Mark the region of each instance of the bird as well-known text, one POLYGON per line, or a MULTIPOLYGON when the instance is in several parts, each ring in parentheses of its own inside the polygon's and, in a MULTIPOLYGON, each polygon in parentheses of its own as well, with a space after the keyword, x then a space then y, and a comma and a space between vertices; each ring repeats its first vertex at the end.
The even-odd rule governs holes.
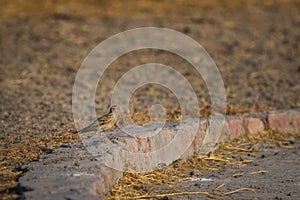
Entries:
POLYGON ((109 110, 108 113, 96 119, 90 124, 84 128, 79 131, 79 133, 84 133, 92 131, 97 131, 99 127, 101 131, 104 131, 109 129, 115 125, 116 124, 116 120, 115 118, 117 117, 119 109, 117 106, 113 105, 111 105, 109 110))

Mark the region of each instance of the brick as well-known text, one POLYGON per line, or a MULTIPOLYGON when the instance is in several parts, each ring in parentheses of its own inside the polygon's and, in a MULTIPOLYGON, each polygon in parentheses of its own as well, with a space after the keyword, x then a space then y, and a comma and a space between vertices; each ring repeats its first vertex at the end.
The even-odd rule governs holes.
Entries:
POLYGON ((228 119, 227 122, 229 126, 230 134, 230 139, 233 139, 238 137, 244 134, 243 121, 240 119, 228 119))
POLYGON ((209 129, 209 125, 208 120, 205 120, 201 122, 200 121, 200 125, 197 132, 196 133, 195 138, 193 144, 194 142, 194 152, 195 154, 199 154, 200 150, 200 146, 202 145, 203 141, 204 138, 206 134, 209 130, 207 129, 209 129))
POLYGON ((294 131, 295 131, 299 132, 300 130, 300 113, 298 113, 294 115, 293 118, 292 123, 294 131))
POLYGON ((229 126, 227 122, 225 122, 220 136, 219 141, 219 142, 223 142, 231 140, 230 139, 230 131, 229 126))
POLYGON ((194 148, 194 152, 192 153, 197 154, 199 153, 200 146, 202 142, 202 141, 200 137, 200 133, 201 134, 200 130, 198 131, 197 132, 195 136, 195 138, 193 142, 194 148))
POLYGON ((103 197, 103 195, 108 193, 110 189, 114 184, 117 180, 123 176, 123 172, 117 170, 106 166, 102 164, 98 167, 100 167, 99 175, 99 179, 93 182, 90 187, 90 191, 93 195, 98 196, 96 195, 103 197))
POLYGON ((193 143, 189 146, 188 147, 185 151, 185 152, 181 154, 183 155, 180 155, 180 158, 185 161, 194 155, 194 150, 195 152, 194 148, 194 144, 193 143))
POLYGON ((261 119, 255 118, 245 118, 244 121, 245 130, 247 134, 256 134, 264 130, 265 129, 264 124, 261 119))
POLYGON ((273 114, 269 114, 268 117, 269 127, 270 129, 274 129, 278 130, 285 131, 289 130, 289 127, 287 121, 287 113, 271 113, 273 114))
POLYGON ((127 151, 134 153, 138 153, 139 151, 138 142, 136 138, 128 138, 130 137, 126 138, 126 145, 124 149, 127 151))
POLYGON ((163 148, 165 146, 173 140, 176 134, 176 131, 164 130, 163 133, 161 132, 152 136, 153 137, 149 137, 149 141, 150 147, 152 150, 153 151, 163 148))
POLYGON ((204 125, 204 128, 200 136, 201 136, 201 141, 202 141, 199 151, 199 155, 205 155, 210 152, 213 152, 216 148, 216 143, 220 142, 220 140, 222 133, 224 122, 226 125, 226 122, 224 118, 220 117, 212 117, 211 119, 210 117, 209 123, 206 123, 206 128, 204 125))
POLYGON ((192 121, 189 122, 191 123, 185 124, 183 134, 179 132, 178 136, 181 135, 181 145, 179 144, 181 149, 184 151, 180 156, 181 159, 186 160, 191 157, 195 154, 195 140, 198 136, 197 135, 200 128, 201 130, 201 123, 196 123, 192 121))
POLYGON ((139 137, 138 140, 139 145, 140 149, 140 152, 147 153, 151 152, 150 144, 149 143, 148 138, 144 137, 139 137))

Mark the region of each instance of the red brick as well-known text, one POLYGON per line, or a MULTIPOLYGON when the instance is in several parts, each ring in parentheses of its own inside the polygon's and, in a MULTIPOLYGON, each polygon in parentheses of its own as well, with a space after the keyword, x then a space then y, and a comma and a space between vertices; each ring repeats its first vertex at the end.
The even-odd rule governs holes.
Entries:
POLYGON ((227 122, 225 122, 220 136, 219 141, 219 142, 223 142, 231 140, 230 139, 230 131, 229 126, 227 122))
POLYGON ((244 133, 243 123, 241 119, 229 119, 228 121, 227 119, 228 126, 229 124, 230 135, 230 139, 233 139, 238 137, 244 134, 245 132, 244 133))
POLYGON ((274 114, 269 114, 268 116, 269 128, 274 129, 280 130, 284 131, 289 130, 288 124, 287 121, 287 114, 285 113, 272 113, 274 114))
POLYGON ((140 148, 140 152, 147 153, 151 152, 150 145, 148 139, 149 138, 144 137, 140 137, 139 139, 138 137, 138 141, 140 148))
POLYGON ((292 123, 294 130, 295 131, 300 131, 300 113, 298 113, 294 115, 292 123))
POLYGON ((245 118, 244 121, 245 129, 247 134, 256 134, 264 130, 265 126, 264 128, 264 124, 261 119, 255 118, 245 118))
POLYGON ((137 153, 139 152, 138 143, 137 139, 133 138, 126 138, 126 143, 125 150, 126 150, 133 153, 137 153))
POLYGON ((181 159, 186 160, 194 155, 195 151, 195 139, 197 134, 197 130, 196 128, 198 125, 198 131, 199 129, 199 125, 201 124, 197 124, 191 123, 190 125, 186 124, 188 127, 182 132, 183 131, 178 132, 178 135, 176 136, 180 136, 181 140, 181 150, 184 151, 180 156, 181 159), (190 127, 195 127, 193 128, 190 127))
POLYGON ((194 154, 194 150, 195 152, 194 148, 194 144, 193 143, 185 150, 186 151, 181 154, 183 155, 180 155, 180 158, 184 160, 186 160, 193 156, 194 154))
POLYGON ((200 137, 200 131, 196 131, 198 132, 196 133, 195 138, 193 142, 194 148, 194 153, 197 154, 199 153, 200 146, 202 143, 202 139, 200 137))
POLYGON ((206 120, 201 122, 197 132, 196 131, 194 142, 194 152, 195 154, 199 154, 200 150, 200 146, 202 145, 203 141, 204 138, 206 134, 209 130, 208 129, 208 125, 209 127, 208 120, 207 122, 206 120))

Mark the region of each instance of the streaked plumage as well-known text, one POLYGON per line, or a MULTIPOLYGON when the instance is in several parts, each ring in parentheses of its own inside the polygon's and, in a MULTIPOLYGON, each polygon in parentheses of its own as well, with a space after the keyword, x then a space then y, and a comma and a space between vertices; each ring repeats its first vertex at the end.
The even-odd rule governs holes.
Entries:
POLYGON ((111 106, 108 113, 100 117, 95 120, 89 125, 78 132, 83 133, 93 131, 97 131, 99 127, 101 131, 103 131, 107 130, 111 128, 115 125, 116 121, 115 116, 117 116, 118 107, 116 106, 111 106))

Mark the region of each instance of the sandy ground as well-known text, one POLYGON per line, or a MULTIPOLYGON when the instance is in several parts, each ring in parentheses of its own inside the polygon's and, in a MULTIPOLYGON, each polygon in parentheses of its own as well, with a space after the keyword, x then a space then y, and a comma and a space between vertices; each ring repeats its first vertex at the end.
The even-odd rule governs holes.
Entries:
POLYGON ((177 161, 170 166, 144 174, 136 174, 126 173, 113 188, 107 199, 129 199, 135 197, 139 199, 177 199, 235 199, 298 199, 300 196, 299 188, 300 180, 298 174, 300 173, 299 168, 300 141, 299 134, 289 134, 273 131, 267 131, 256 136, 249 136, 242 137, 229 143, 219 144, 219 149, 215 152, 207 156, 190 158, 188 161, 177 161))
MULTIPOLYGON (((1 159, 1 195, 13 197, 16 192, 14 189, 16 177, 21 173, 15 168, 64 143, 69 143, 78 139, 74 131, 71 105, 72 89, 76 73, 81 63, 90 51, 99 43, 112 35, 132 28, 150 26, 166 27, 185 33, 200 43, 215 61, 222 75, 226 89, 228 104, 228 113, 232 114, 276 109, 300 107, 299 93, 300 87, 300 61, 298 57, 300 50, 300 1, 246 1, 225 2, 216 0, 206 3, 195 1, 183 2, 185 1, 162 1, 129 1, 125 4, 120 1, 104 1, 88 0, 83 3, 78 1, 48 1, 44 3, 35 0, 24 2, 2 0, 0 11, 0 116, 1 124, 0 131, 1 159)), ((195 74, 187 62, 169 53, 156 50, 142 50, 138 52, 132 52, 120 58, 113 63, 99 83, 96 96, 96 108, 99 115, 106 111, 110 103, 110 96, 114 84, 122 74, 139 64, 154 62, 162 63, 173 67, 184 75, 195 89, 200 103, 199 116, 209 115, 209 95, 202 77, 195 74)), ((149 118, 146 109, 154 103, 160 103, 167 108, 169 121, 175 118, 173 114, 179 111, 177 99, 169 90, 153 85, 148 85, 137 90, 131 101, 131 108, 133 117, 137 123, 147 122, 149 118)))

